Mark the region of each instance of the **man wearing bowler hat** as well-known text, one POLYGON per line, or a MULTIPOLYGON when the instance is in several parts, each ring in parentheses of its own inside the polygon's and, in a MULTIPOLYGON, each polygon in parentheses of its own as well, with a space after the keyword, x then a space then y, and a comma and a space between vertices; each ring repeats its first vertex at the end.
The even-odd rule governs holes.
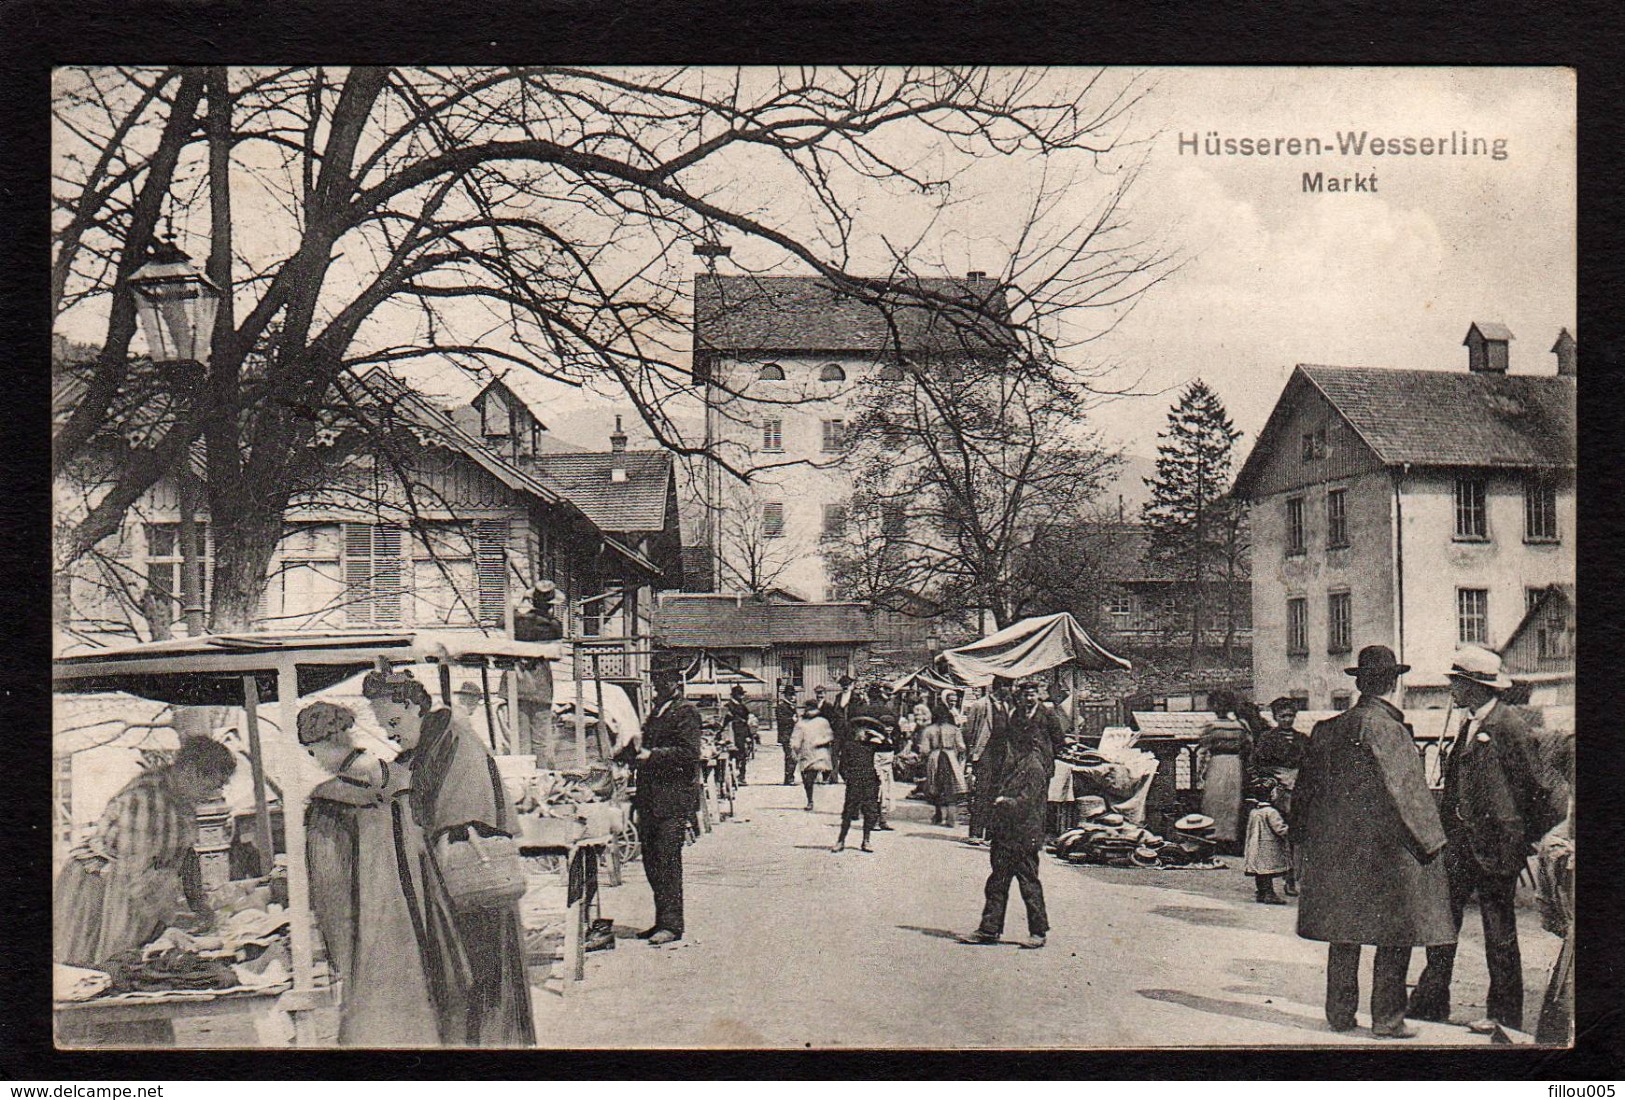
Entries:
POLYGON ((850 738, 854 704, 860 709, 864 706, 861 694, 856 691, 854 678, 844 672, 837 678, 838 690, 833 701, 824 705, 820 712, 830 723, 835 739, 832 755, 833 767, 830 782, 842 782, 841 745, 850 738))
POLYGON ((1306 746, 1294 798, 1292 830, 1301 861, 1298 935, 1328 943, 1326 1017, 1335 1032, 1354 1029, 1359 997, 1359 968, 1363 945, 1375 946, 1371 1000, 1372 1034, 1381 1039, 1408 1039, 1418 1034, 1406 1024, 1406 978, 1414 945, 1454 945, 1457 925, 1452 921, 1441 851, 1447 840, 1410 730, 1390 699, 1409 666, 1398 663, 1389 647, 1376 644, 1360 650, 1356 666, 1345 671, 1354 676, 1360 699, 1348 711, 1316 724, 1306 746))
MULTIPOLYGON (((1498 654, 1471 645, 1458 650, 1449 673, 1452 700, 1464 713, 1447 747, 1441 815, 1448 842, 1445 859, 1451 917, 1459 931, 1466 901, 1476 895, 1482 921, 1490 982, 1486 1017, 1467 1025, 1476 1032, 1493 1033, 1495 1023, 1522 1030, 1523 983, 1514 904, 1516 882, 1536 842, 1563 817, 1560 801, 1545 778, 1526 722, 1500 698, 1512 684, 1503 671, 1498 654)), ((1427 962, 1410 1002, 1410 1016, 1420 1019, 1447 1021, 1456 945, 1452 942, 1429 948, 1427 962)))
POLYGON ((635 757, 638 764, 634 799, 644 868, 654 896, 655 924, 638 936, 657 946, 682 939, 684 931, 682 854, 686 824, 696 807, 697 779, 701 762, 702 719, 698 708, 683 697, 684 660, 677 654, 661 653, 654 656, 651 673, 656 695, 650 713, 643 723, 643 739, 635 757))

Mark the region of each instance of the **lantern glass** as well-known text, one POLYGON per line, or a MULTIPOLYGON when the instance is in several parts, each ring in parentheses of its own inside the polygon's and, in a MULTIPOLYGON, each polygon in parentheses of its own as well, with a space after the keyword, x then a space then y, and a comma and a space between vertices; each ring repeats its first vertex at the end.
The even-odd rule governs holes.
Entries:
POLYGON ((145 264, 129 281, 137 300, 138 318, 154 360, 205 362, 208 356, 221 293, 216 285, 192 266, 185 254, 170 246, 170 250, 145 264))

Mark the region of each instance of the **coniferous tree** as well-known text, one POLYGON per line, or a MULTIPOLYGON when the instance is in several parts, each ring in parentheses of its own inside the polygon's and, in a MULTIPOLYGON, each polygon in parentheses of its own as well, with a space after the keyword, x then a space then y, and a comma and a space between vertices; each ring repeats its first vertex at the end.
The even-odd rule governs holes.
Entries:
MULTIPOLYGON (((1198 378, 1183 391, 1168 415, 1168 427, 1160 433, 1155 477, 1146 481, 1153 495, 1141 512, 1150 534, 1147 554, 1182 582, 1191 594, 1188 606, 1192 665, 1196 664, 1207 623, 1211 579, 1233 577, 1239 550, 1244 548, 1244 533, 1236 501, 1229 495, 1235 442, 1240 436, 1218 395, 1198 378)), ((1227 593, 1227 651, 1234 628, 1235 608, 1227 593)))

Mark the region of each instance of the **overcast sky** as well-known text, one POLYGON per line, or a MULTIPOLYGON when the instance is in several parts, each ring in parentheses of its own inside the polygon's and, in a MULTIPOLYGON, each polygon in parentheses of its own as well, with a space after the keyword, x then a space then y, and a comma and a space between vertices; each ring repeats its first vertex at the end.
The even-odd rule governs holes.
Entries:
MULTIPOLYGON (((1119 399, 1097 417, 1104 435, 1131 453, 1152 455, 1174 391, 1199 376, 1216 388, 1251 443, 1296 362, 1465 370, 1464 335, 1471 320, 1503 322, 1513 330, 1512 371, 1550 373, 1555 359, 1547 352, 1561 326, 1575 335, 1575 98, 1571 74, 1552 69, 1165 69, 1145 73, 1152 87, 1129 130, 1147 143, 1148 158, 1131 200, 1134 223, 1185 259, 1182 270, 1149 293, 1091 352, 1154 396, 1119 399), (1211 155, 1180 151, 1179 135, 1208 137, 1318 138, 1330 146, 1340 134, 1367 134, 1365 155, 1211 155), (1505 157, 1450 155, 1371 155, 1370 138, 1449 138, 1504 140, 1505 157), (1336 178, 1376 175, 1374 191, 1304 193, 1304 172, 1336 178)), ((984 190, 939 220, 932 255, 952 269, 998 271, 1009 259, 1001 238, 1037 170, 1000 165, 966 183, 984 190)), ((902 206, 878 201, 866 213, 896 236, 902 206)), ((1087 216, 1099 193, 1080 186, 1076 216, 1087 216)), ((601 446, 594 416, 582 442, 601 446)))

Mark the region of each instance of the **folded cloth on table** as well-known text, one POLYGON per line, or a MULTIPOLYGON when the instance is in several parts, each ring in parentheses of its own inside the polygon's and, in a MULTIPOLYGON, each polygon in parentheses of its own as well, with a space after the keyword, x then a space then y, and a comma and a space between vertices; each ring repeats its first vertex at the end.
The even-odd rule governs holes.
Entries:
POLYGON ((268 910, 246 909, 231 915, 220 928, 219 935, 225 949, 234 952, 244 946, 251 944, 265 945, 275 939, 278 933, 288 926, 289 920, 287 912, 277 905, 272 905, 268 910))
POLYGON ((112 991, 116 993, 139 991, 148 992, 218 990, 234 988, 239 984, 230 967, 218 960, 202 958, 193 954, 171 949, 150 958, 143 958, 138 950, 122 953, 100 964, 110 977, 112 991))
POLYGON ((53 963, 53 1000, 61 1002, 74 1002, 87 1000, 102 994, 111 985, 111 976, 104 971, 53 963))

